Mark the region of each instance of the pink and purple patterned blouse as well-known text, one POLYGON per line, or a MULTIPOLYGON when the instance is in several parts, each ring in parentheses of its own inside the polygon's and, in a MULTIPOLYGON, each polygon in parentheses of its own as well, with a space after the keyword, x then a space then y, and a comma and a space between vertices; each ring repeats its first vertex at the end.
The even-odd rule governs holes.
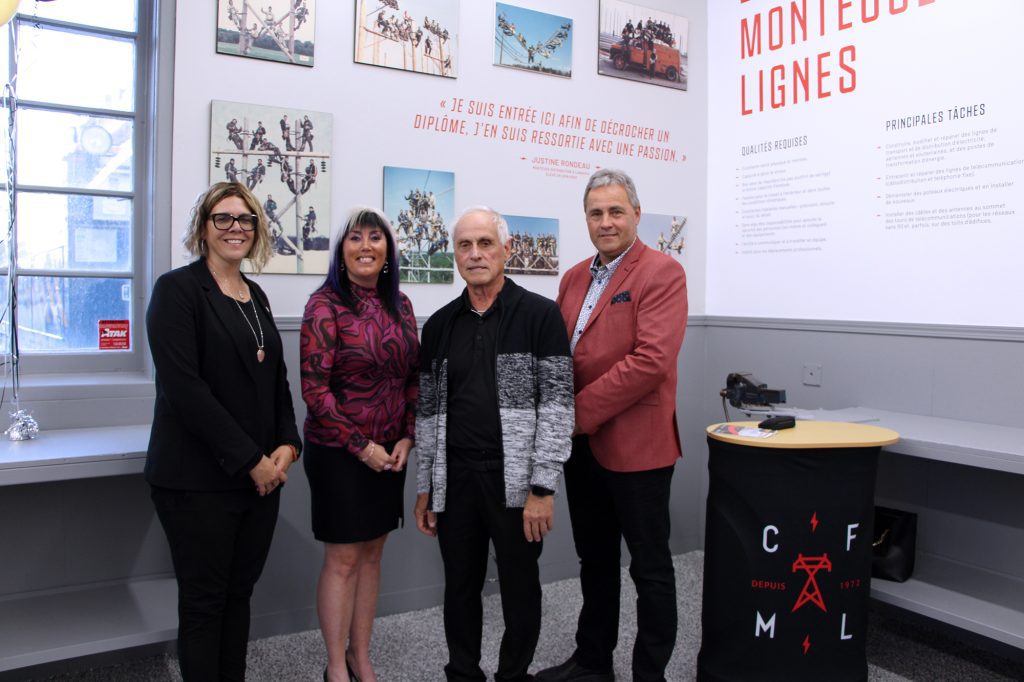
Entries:
POLYGON ((395 322, 384 307, 376 291, 351 284, 357 303, 355 312, 343 306, 340 297, 326 287, 313 292, 305 308, 300 341, 302 395, 308 409, 304 430, 306 440, 322 445, 343 448, 357 456, 371 440, 378 443, 414 437, 415 409, 418 390, 418 362, 419 346, 416 322, 411 303, 404 294, 399 294, 400 323, 395 322))

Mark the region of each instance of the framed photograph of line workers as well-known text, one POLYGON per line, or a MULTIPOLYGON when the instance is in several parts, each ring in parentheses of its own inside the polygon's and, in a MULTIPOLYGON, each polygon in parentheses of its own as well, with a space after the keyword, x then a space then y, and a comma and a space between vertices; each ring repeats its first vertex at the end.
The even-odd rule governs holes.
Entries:
POLYGON ((314 46, 315 0, 218 0, 217 40, 216 47, 218 53, 282 62, 312 67, 314 63, 314 46))
POLYGON ((571 19, 498 2, 496 6, 494 64, 500 66, 571 78, 572 70, 572 35, 573 23, 571 19))
POLYGON ((452 78, 457 78, 459 0, 400 0, 356 0, 355 62, 452 78))
POLYGON ((330 184, 332 137, 332 114, 284 106, 276 107, 213 100, 211 116, 210 154, 210 182, 227 181, 243 183, 256 195, 265 210, 274 254, 262 272, 288 274, 326 274, 329 263, 329 242, 331 226, 330 184))
POLYGON ((454 253, 450 235, 455 220, 454 194, 455 173, 445 171, 384 166, 383 195, 384 212, 391 221, 396 234, 399 251, 400 282, 448 284, 454 282, 454 253))
POLYGON ((598 51, 598 74, 684 90, 688 88, 688 18, 618 0, 600 0, 600 10, 598 51))
POLYGON ((638 234, 644 243, 662 252, 670 255, 682 262, 684 253, 686 253, 687 217, 682 214, 657 214, 644 212, 638 227, 638 234))
POLYGON ((559 219, 509 215, 505 215, 512 244, 512 253, 505 267, 506 274, 525 275, 539 275, 558 276, 559 272, 558 248, 559 244, 559 219))

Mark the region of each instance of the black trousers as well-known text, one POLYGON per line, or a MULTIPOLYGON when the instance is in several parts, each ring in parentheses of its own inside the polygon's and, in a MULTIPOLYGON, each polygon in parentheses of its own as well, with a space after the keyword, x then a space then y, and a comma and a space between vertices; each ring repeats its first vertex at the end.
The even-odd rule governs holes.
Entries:
POLYGON ((203 492, 172 490, 153 486, 151 496, 168 539, 178 587, 178 658, 184 682, 241 681, 245 679, 246 657, 250 620, 250 598, 268 555, 280 504, 280 488, 265 497, 258 496, 254 490, 203 492))
POLYGON ((610 672, 619 629, 621 540, 625 540, 631 556, 629 571, 637 591, 637 635, 632 657, 633 680, 640 682, 663 682, 665 670, 675 645, 677 622, 675 579, 669 543, 670 525, 669 500, 673 467, 637 472, 622 473, 605 470, 594 458, 586 435, 573 438, 572 454, 565 468, 566 489, 575 546, 581 565, 580 575, 583 604, 579 617, 574 658, 584 667, 610 672))
POLYGON ((448 682, 488 679, 480 668, 482 629, 483 625, 481 593, 486 577, 489 541, 494 544, 505 629, 501 643, 495 681, 502 682, 529 680, 528 672, 539 638, 541 619, 541 593, 538 565, 543 543, 528 543, 523 532, 523 508, 506 508, 501 460, 469 461, 449 455, 447 475, 446 510, 438 515, 438 538, 445 572, 444 624, 449 656, 445 671, 448 682))

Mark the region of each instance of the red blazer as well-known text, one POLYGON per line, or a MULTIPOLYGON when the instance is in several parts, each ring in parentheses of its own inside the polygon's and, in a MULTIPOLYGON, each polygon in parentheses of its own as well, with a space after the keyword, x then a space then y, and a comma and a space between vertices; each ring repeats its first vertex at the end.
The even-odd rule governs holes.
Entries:
MULTIPOLYGON (((590 435, 590 446, 598 462, 608 470, 623 472, 642 471, 671 466, 681 454, 676 417, 677 358, 683 340, 688 312, 685 272, 676 259, 648 247, 637 239, 595 306, 574 351, 575 411, 577 432, 590 435)), ((592 257, 572 267, 561 280, 557 300, 571 338, 592 278, 589 269, 592 257)))

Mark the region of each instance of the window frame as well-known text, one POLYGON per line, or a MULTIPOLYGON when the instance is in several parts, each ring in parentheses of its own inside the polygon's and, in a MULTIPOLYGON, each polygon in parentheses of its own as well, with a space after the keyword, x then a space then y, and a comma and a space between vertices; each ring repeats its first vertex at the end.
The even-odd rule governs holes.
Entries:
MULTIPOLYGON (((96 278, 106 275, 130 279, 132 292, 129 308, 132 323, 130 329, 130 348, 126 351, 58 351, 26 352, 23 347, 18 358, 22 383, 33 374, 70 374, 124 372, 148 373, 149 361, 145 332, 144 317, 154 270, 154 248, 158 242, 154 226, 158 225, 155 208, 157 185, 156 149, 159 143, 157 123, 162 109, 171 110, 161 100, 171 100, 172 77, 166 81, 166 97, 157 97, 165 83, 161 79, 165 73, 173 74, 173 59, 167 59, 167 53, 173 54, 173 11, 167 11, 167 3, 136 0, 136 31, 98 27, 34 16, 26 11, 18 12, 7 29, 14 32, 22 27, 37 27, 105 38, 132 40, 135 46, 135 86, 133 110, 125 111, 17 99, 18 110, 47 111, 92 115, 133 121, 133 162, 131 191, 95 190, 22 184, 16 180, 15 193, 41 193, 128 198, 132 203, 130 272, 74 271, 69 272, 35 269, 26 274, 20 267, 17 276, 50 276, 96 278), (170 27, 170 42, 160 51, 161 25, 170 27), (164 61, 172 62, 167 69, 164 61)), ((13 53, 13 41, 9 40, 8 51, 13 53)), ((6 193, 6 177, 0 183, 6 193)), ((0 349, 6 359, 9 349, 0 349)))

